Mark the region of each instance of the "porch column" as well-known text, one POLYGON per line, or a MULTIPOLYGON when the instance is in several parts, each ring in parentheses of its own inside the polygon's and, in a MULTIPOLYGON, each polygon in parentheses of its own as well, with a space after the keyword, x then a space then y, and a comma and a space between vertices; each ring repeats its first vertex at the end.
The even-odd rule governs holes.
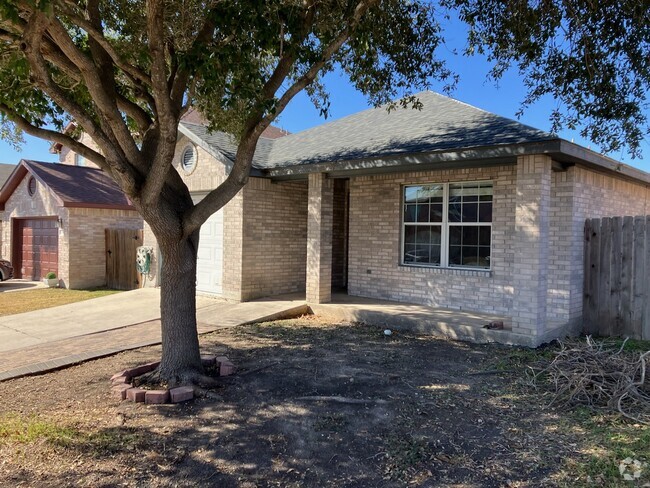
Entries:
POLYGON ((331 301, 332 245, 333 217, 333 183, 331 179, 327 179, 324 173, 308 174, 308 212, 307 245, 306 288, 306 300, 311 303, 325 303, 331 301))
POLYGON ((547 330, 547 313, 550 215, 552 159, 546 155, 518 156, 517 163, 516 201, 514 248, 514 270, 513 332, 536 336, 542 335, 547 330))

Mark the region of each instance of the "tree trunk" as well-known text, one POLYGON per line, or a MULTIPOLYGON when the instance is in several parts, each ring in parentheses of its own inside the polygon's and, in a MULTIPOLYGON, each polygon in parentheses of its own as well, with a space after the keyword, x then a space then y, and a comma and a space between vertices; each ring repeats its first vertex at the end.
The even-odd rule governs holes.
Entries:
POLYGON ((162 356, 159 372, 161 380, 171 385, 194 383, 203 372, 200 355, 196 318, 196 280, 198 239, 198 230, 189 239, 178 241, 174 239, 158 239, 162 255, 161 294, 160 300, 162 339, 162 356))

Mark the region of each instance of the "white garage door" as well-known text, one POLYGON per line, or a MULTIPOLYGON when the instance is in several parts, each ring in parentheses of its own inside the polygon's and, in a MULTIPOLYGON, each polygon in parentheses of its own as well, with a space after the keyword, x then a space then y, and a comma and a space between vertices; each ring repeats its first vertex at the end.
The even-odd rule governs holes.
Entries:
MULTIPOLYGON (((223 256, 223 210, 220 210, 211 216, 202 226, 200 232, 200 238, 197 262, 197 291, 210 294, 222 294, 223 256)), ((197 195, 193 197, 195 201, 200 201, 204 195, 197 195)))

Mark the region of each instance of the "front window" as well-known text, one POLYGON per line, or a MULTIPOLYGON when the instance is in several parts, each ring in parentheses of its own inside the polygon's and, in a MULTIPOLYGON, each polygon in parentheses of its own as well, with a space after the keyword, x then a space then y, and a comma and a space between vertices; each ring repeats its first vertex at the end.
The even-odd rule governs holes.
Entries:
POLYGON ((403 196, 403 264, 445 267, 456 267, 490 269, 492 209, 493 187, 492 182, 473 182, 471 183, 458 183, 405 186, 403 196))
POLYGON ((78 166, 86 166, 86 161, 85 157, 79 154, 75 154, 75 164, 78 166))

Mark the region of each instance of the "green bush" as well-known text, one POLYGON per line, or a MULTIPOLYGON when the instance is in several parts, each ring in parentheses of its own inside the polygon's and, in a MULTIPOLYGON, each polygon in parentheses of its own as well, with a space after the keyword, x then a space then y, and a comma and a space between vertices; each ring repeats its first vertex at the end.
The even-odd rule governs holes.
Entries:
POLYGON ((49 280, 50 279, 56 279, 56 274, 54 272, 50 272, 46 274, 45 278, 49 280))

